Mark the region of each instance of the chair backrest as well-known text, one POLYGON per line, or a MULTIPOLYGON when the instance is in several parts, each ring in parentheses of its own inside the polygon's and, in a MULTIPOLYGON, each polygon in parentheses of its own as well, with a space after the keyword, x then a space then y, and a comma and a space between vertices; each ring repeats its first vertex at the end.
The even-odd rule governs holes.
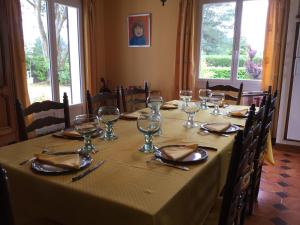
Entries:
POLYGON ((276 90, 273 96, 270 92, 265 100, 264 113, 262 123, 262 128, 259 136, 258 145, 255 158, 258 160, 260 159, 261 163, 259 164, 262 164, 263 157, 263 153, 265 149, 267 141, 268 134, 270 130, 272 123, 273 115, 275 110, 276 104, 277 95, 277 91, 276 90))
POLYGON ((104 78, 101 78, 101 82, 102 84, 99 92, 101 93, 105 92, 106 94, 108 92, 109 93, 113 92, 109 89, 107 82, 104 78))
POLYGON ((147 99, 149 96, 149 89, 148 82, 145 82, 144 87, 135 87, 137 86, 126 88, 125 90, 122 85, 121 87, 121 91, 123 106, 125 112, 127 112, 128 109, 127 104, 126 97, 130 96, 133 98, 130 100, 132 104, 138 104, 142 103, 146 105, 144 106, 147 107, 147 99), (138 99, 137 100, 136 95, 144 95, 144 97, 140 99, 138 99))
POLYGON ((226 182, 224 192, 222 205, 220 217, 219 221, 219 225, 230 225, 234 224, 238 225, 243 223, 244 219, 247 193, 250 183, 253 164, 254 157, 254 153, 256 148, 258 139, 254 137, 254 123, 253 123, 255 111, 253 109, 254 106, 251 106, 249 114, 246 125, 244 130, 238 132, 235 138, 226 182))
POLYGON ((117 88, 117 89, 111 92, 102 92, 95 94, 97 95, 91 96, 91 95, 88 89, 86 95, 87 108, 87 112, 90 114, 97 114, 97 111, 100 106, 114 106, 118 107, 121 112, 122 110, 121 111, 120 97, 121 99, 120 92, 120 88, 117 88))
POLYGON ((64 93, 63 98, 63 103, 62 103, 51 101, 36 102, 25 108, 24 109, 18 99, 16 101, 17 117, 19 129, 19 141, 23 141, 28 139, 28 133, 41 128, 53 125, 55 125, 63 123, 65 124, 65 128, 69 128, 70 126, 70 115, 69 108, 68 97, 66 93, 64 93), (55 110, 60 110, 58 109, 63 109, 64 113, 64 117, 62 118, 52 116, 48 116, 34 120, 32 123, 27 126, 26 127, 25 118, 26 117, 35 113, 39 113, 44 111, 55 110))
POLYGON ((1 165, 0 166, 0 225, 13 225, 14 223, 13 215, 12 210, 10 197, 8 181, 7 174, 5 170, 3 169, 1 165))
POLYGON ((243 83, 241 83, 239 88, 236 88, 232 86, 228 85, 221 85, 211 86, 209 85, 209 81, 207 81, 206 86, 206 88, 211 90, 214 91, 221 91, 225 92, 225 100, 235 101, 237 105, 240 105, 241 101, 242 94, 243 90, 243 83), (234 96, 230 94, 228 94, 232 92, 236 93, 236 96, 234 96))

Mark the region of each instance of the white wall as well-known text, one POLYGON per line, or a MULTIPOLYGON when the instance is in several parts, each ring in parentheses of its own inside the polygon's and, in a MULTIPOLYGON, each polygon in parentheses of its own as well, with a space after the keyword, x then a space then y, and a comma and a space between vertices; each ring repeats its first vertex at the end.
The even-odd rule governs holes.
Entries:
MULTIPOLYGON (((286 124, 288 113, 289 115, 288 108, 289 95, 290 89, 291 79, 294 74, 292 70, 294 49, 295 47, 296 22, 296 17, 298 13, 299 5, 300 0, 291 0, 290 12, 289 19, 288 32, 286 48, 285 57, 285 63, 283 73, 283 78, 280 105, 279 117, 277 133, 276 142, 282 144, 287 144, 300 146, 300 142, 290 141, 286 140, 284 136, 287 123, 286 124)), ((289 123, 293 125, 289 127, 289 137, 298 138, 294 135, 300 134, 300 112, 300 108, 293 107, 293 110, 291 111, 289 123), (295 112, 299 112, 297 116, 295 112)), ((300 82, 298 86, 295 90, 300 89, 300 82)), ((295 107, 295 98, 293 103, 295 107)), ((300 106, 300 100, 299 103, 297 106, 300 106)))

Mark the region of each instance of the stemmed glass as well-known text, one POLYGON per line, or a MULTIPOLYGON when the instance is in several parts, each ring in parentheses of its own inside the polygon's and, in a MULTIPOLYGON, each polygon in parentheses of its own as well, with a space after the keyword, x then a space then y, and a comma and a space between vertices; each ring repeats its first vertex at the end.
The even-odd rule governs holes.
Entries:
POLYGON ((212 93, 212 95, 210 99, 214 105, 214 108, 212 112, 213 115, 222 115, 222 114, 219 108, 222 103, 223 103, 225 96, 225 94, 220 92, 216 92, 212 93))
POLYGON ((84 114, 80 115, 77 115, 74 120, 74 123, 76 131, 84 138, 84 146, 79 149, 79 153, 82 155, 88 156, 90 153, 95 151, 96 149, 94 145, 92 144, 91 137, 100 130, 99 124, 99 120, 97 116, 88 114, 84 114))
POLYGON ((190 90, 180 90, 179 95, 180 95, 180 99, 183 101, 183 105, 182 108, 184 108, 187 104, 187 102, 190 102, 192 98, 193 92, 190 90))
MULTIPOLYGON (((151 110, 151 114, 154 115, 161 117, 160 110, 160 108, 163 103, 163 98, 160 96, 150 96, 147 98, 147 102, 148 106, 151 110)), ((153 135, 159 135, 157 136, 161 135, 162 131, 161 133, 161 128, 153 135)), ((162 118, 161 119, 162 121, 162 118)))
POLYGON ((139 131, 143 133, 145 138, 145 142, 143 146, 138 150, 145 153, 150 153, 155 152, 158 148, 154 145, 153 144, 152 139, 152 135, 157 132, 160 128, 161 124, 161 117, 153 114, 149 115, 150 114, 143 114, 139 116, 137 120, 137 127, 139 131))
POLYGON ((160 115, 160 108, 163 103, 163 98, 160 96, 149 96, 147 99, 147 104, 150 109, 151 109, 152 113, 153 114, 160 115))
POLYGON ((201 101, 201 109, 205 110, 208 109, 207 103, 211 96, 212 95, 212 91, 209 89, 200 89, 199 92, 199 97, 201 101))
POLYGON ((117 135, 114 132, 113 128, 113 124, 119 119, 120 115, 119 109, 117 107, 113 106, 102 106, 104 107, 100 107, 98 111, 99 120, 104 124, 105 124, 105 129, 104 133, 101 138, 108 141, 117 139, 117 135))
POLYGON ((199 102, 187 102, 186 106, 183 108, 184 112, 186 112, 188 117, 187 121, 184 124, 185 127, 190 128, 197 127, 198 125, 194 120, 194 118, 196 114, 200 109, 199 102))

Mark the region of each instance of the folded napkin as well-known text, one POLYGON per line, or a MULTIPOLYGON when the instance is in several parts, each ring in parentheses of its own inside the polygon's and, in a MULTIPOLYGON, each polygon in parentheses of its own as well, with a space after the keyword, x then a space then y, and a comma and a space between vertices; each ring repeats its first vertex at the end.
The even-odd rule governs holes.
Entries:
POLYGON ((245 117, 247 115, 248 111, 248 109, 244 109, 240 110, 235 110, 228 113, 232 116, 241 117, 245 117))
POLYGON ((139 112, 135 112, 131 113, 125 113, 120 115, 120 119, 129 120, 137 120, 140 114, 139 112))
POLYGON ((222 132, 226 131, 231 125, 231 123, 227 122, 225 123, 210 123, 205 125, 205 129, 206 127, 209 131, 222 132))
POLYGON ((177 105, 171 104, 166 103, 166 104, 163 105, 159 108, 163 110, 173 109, 177 109, 179 107, 177 105))
POLYGON ((55 166, 64 168, 79 169, 80 167, 80 158, 79 154, 58 155, 37 154, 35 155, 35 156, 37 160, 47 164, 55 166))
POLYGON ((189 145, 177 147, 170 147, 161 149, 161 153, 162 152, 168 157, 173 160, 179 160, 186 157, 187 156, 192 153, 196 151, 198 147, 197 143, 192 145, 189 145))
POLYGON ((62 131, 61 135, 67 137, 81 137, 81 135, 75 130, 65 130, 63 131, 62 131))
MULTIPOLYGON (((219 106, 220 108, 224 108, 228 106, 228 104, 224 101, 220 103, 219 106)), ((210 102, 208 102, 206 103, 208 107, 214 107, 214 103, 210 102)))

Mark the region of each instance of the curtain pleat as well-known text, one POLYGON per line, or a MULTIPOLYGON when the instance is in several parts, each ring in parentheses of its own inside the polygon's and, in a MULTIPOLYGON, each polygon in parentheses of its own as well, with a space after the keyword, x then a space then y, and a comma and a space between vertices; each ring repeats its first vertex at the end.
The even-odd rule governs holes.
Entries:
POLYGON ((14 80, 17 98, 20 100, 24 107, 31 105, 30 104, 29 95, 28 93, 26 75, 26 64, 24 46, 23 34, 22 23, 22 18, 20 0, 11 0, 6 2, 7 6, 7 10, 9 21, 8 25, 10 30, 11 46, 11 63, 12 73, 14 80))
POLYGON ((84 53, 84 60, 85 78, 85 82, 86 90, 90 90, 90 91, 93 96, 96 92, 97 87, 96 60, 96 49, 94 45, 96 41, 95 38, 95 28, 96 30, 95 23, 95 0, 83 0, 83 19, 84 53))
POLYGON ((195 74, 195 42, 194 44, 195 38, 195 17, 196 19, 195 12, 195 0, 181 0, 179 7, 179 16, 177 32, 176 55, 175 78, 175 90, 174 97, 178 99, 179 90, 183 89, 185 90, 189 89, 194 91, 196 79, 195 74))
MULTIPOLYGON (((277 90, 280 94, 281 90, 283 71, 286 40, 290 0, 269 0, 269 5, 268 10, 266 30, 265 43, 264 55, 263 60, 263 71, 262 90, 268 90, 268 87, 271 86, 273 91, 277 90)), ((277 99, 277 105, 274 117, 274 121, 272 131, 272 137, 276 136, 277 125, 279 108, 279 104, 280 98, 277 99)))

